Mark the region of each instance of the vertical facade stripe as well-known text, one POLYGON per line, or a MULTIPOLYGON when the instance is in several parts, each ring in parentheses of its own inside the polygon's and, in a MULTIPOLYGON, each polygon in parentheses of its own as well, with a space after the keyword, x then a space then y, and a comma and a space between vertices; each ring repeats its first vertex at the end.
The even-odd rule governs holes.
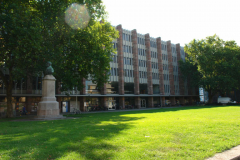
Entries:
POLYGON ((159 85, 160 95, 164 95, 165 94, 164 91, 164 78, 163 69, 162 54, 161 42, 161 38, 159 36, 157 39, 157 49, 158 61, 159 77, 159 85))
POLYGON ((133 30, 131 31, 132 35, 132 46, 133 60, 134 80, 134 93, 135 95, 139 95, 140 94, 139 89, 139 71, 138 56, 138 50, 137 35, 137 31, 135 30, 133 30))
POLYGON ((172 55, 171 41, 167 41, 167 49, 168 59, 169 73, 170 90, 170 94, 173 95, 175 95, 174 81, 173 72, 173 65, 172 60, 173 62, 172 55))
POLYGON ((117 49, 118 53, 118 72, 119 76, 118 74, 119 78, 119 93, 120 95, 124 95, 124 67, 123 60, 124 56, 123 51, 123 41, 122 36, 123 30, 121 25, 119 25, 118 24, 117 29, 119 32, 119 38, 117 39, 118 47, 117 49))
POLYGON ((150 43, 150 38, 149 34, 145 34, 145 43, 146 49, 147 69, 147 82, 148 90, 148 94, 151 95, 153 94, 153 88, 152 77, 152 73, 151 58, 150 43))

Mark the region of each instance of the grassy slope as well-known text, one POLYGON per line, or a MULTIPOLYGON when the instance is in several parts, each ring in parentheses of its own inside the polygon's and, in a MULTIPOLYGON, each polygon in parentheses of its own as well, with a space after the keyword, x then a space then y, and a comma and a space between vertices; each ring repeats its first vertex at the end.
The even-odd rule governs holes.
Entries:
POLYGON ((124 112, 83 114, 77 119, 73 119, 49 121, 30 121, 18 122, 0 121, 0 159, 17 159, 21 158, 30 159, 192 159, 203 159, 212 155, 240 144, 240 134, 239 130, 240 126, 240 106, 226 106, 224 107, 203 107, 205 108, 192 107, 165 109, 124 112))

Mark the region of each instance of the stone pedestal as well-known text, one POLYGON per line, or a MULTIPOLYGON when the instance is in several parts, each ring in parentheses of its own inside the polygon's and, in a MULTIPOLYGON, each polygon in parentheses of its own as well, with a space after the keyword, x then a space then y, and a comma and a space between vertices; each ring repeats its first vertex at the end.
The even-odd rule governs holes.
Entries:
POLYGON ((35 118, 43 118, 48 119, 63 118, 63 116, 59 114, 59 102, 56 101, 55 92, 55 82, 56 80, 54 76, 50 75, 46 75, 43 79, 42 88, 42 98, 40 102, 39 103, 37 114, 37 117, 35 118))

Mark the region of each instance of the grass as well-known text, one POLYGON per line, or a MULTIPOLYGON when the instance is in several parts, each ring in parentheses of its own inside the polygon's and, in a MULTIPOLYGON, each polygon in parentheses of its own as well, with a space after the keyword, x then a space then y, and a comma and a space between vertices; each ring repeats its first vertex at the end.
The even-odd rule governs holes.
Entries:
POLYGON ((199 107, 187 107, 149 110, 125 112, 92 113, 78 115, 79 118, 62 120, 46 121, 11 121, 4 119, 0 119, 0 159, 56 159, 60 160, 71 159, 129 159, 192 159, 204 159, 224 150, 229 149, 240 144, 240 122, 240 106, 215 106, 213 107, 205 106, 199 107))

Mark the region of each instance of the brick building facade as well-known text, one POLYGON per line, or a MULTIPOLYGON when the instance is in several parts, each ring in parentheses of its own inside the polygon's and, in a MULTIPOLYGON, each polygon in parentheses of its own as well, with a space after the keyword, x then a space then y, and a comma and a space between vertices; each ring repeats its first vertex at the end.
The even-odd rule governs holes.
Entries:
MULTIPOLYGON (((73 90, 70 92, 70 96, 66 96, 64 92, 60 92, 59 86, 56 90, 56 95, 61 112, 71 112, 74 108, 78 108, 85 112, 86 111, 92 110, 98 106, 104 107, 110 110, 119 109, 142 108, 148 108, 170 105, 180 105, 192 104, 199 99, 198 90, 190 86, 187 81, 181 78, 181 73, 179 67, 179 60, 185 60, 185 54, 183 48, 178 44, 172 44, 171 41, 162 41, 160 37, 156 38, 152 38, 149 34, 140 34, 135 30, 130 31, 123 29, 121 25, 119 25, 115 28, 119 31, 119 38, 113 41, 113 46, 116 50, 118 54, 112 54, 112 58, 109 82, 100 90, 90 81, 86 79, 81 80, 84 85, 85 83, 85 87, 82 91, 73 90)), ((20 109, 23 105, 27 106, 27 111, 35 112, 41 97, 41 77, 38 77, 34 80, 21 82, 21 84, 16 84, 15 91, 13 92, 14 102, 13 107, 20 109)), ((0 94, 1 98, 0 105, 0 112, 4 110, 6 98, 6 96, 3 83, 0 87, 0 94)))

